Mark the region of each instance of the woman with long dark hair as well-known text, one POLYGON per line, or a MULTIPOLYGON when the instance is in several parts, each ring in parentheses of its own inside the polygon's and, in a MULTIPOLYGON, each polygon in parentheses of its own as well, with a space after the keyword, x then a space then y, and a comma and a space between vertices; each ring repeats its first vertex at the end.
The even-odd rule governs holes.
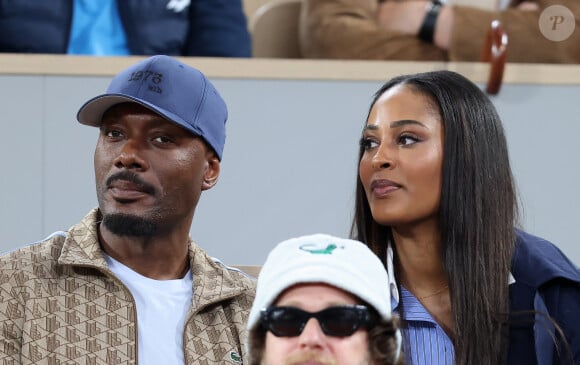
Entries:
POLYGON ((403 347, 408 364, 451 364, 474 365, 521 364, 580 364, 580 271, 552 243, 517 229, 518 202, 509 160, 507 144, 500 118, 488 97, 471 81, 454 72, 437 71, 394 78, 381 87, 375 95, 364 126, 360 145, 355 210, 351 236, 367 244, 382 259, 388 270, 395 306, 403 321, 403 347))

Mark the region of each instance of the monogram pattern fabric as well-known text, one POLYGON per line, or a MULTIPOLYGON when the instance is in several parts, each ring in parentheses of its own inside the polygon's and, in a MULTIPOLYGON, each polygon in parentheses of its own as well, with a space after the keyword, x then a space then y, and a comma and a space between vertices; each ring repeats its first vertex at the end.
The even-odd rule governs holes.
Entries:
MULTIPOLYGON (((56 234, 43 241, 0 256, 0 364, 137 364, 137 340, 136 305, 128 289, 109 270, 100 248, 97 236, 97 211, 95 208, 78 224, 65 233, 56 234)), ((244 345, 246 336, 245 325, 255 293, 255 282, 241 272, 230 270, 210 257, 190 239, 189 254, 194 281, 194 296, 184 330, 184 355, 186 364, 241 364, 246 357, 244 345)))

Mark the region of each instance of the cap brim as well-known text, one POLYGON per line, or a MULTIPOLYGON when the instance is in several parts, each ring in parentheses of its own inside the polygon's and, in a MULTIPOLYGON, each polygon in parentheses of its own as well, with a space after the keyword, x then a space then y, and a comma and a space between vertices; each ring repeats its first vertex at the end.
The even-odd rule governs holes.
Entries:
POLYGON ((143 105, 141 102, 130 97, 122 95, 108 94, 103 94, 89 100, 82 105, 77 114, 77 120, 82 124, 93 126, 98 126, 101 124, 103 115, 108 109, 115 105, 127 102, 134 102, 143 105))
POLYGON ((194 134, 203 137, 203 136, 200 132, 193 129, 191 125, 187 123, 178 116, 141 99, 122 94, 102 94, 87 101, 79 110, 77 114, 77 120, 82 124, 99 127, 101 123, 104 113, 109 109, 114 106, 122 103, 131 102, 139 104, 184 128, 194 134))

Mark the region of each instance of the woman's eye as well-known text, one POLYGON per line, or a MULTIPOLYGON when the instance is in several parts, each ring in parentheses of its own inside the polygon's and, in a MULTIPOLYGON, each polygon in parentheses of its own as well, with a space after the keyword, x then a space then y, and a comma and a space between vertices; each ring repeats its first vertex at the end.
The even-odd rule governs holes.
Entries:
POLYGON ((418 143, 418 138, 414 136, 410 135, 401 135, 398 139, 398 143, 401 145, 411 145, 416 143, 417 141, 418 143))
POLYGON ((366 150, 368 150, 374 148, 379 145, 375 141, 369 138, 365 138, 363 137, 360 142, 360 145, 366 150))

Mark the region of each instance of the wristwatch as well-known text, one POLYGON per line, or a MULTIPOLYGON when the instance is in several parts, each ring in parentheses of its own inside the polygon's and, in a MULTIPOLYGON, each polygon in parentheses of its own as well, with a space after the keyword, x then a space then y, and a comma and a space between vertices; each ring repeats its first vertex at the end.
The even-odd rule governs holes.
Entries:
POLYGON ((428 43, 433 43, 433 39, 434 35, 436 22, 441 8, 443 4, 438 0, 432 0, 427 6, 427 12, 420 29, 418 35, 420 39, 428 43))

